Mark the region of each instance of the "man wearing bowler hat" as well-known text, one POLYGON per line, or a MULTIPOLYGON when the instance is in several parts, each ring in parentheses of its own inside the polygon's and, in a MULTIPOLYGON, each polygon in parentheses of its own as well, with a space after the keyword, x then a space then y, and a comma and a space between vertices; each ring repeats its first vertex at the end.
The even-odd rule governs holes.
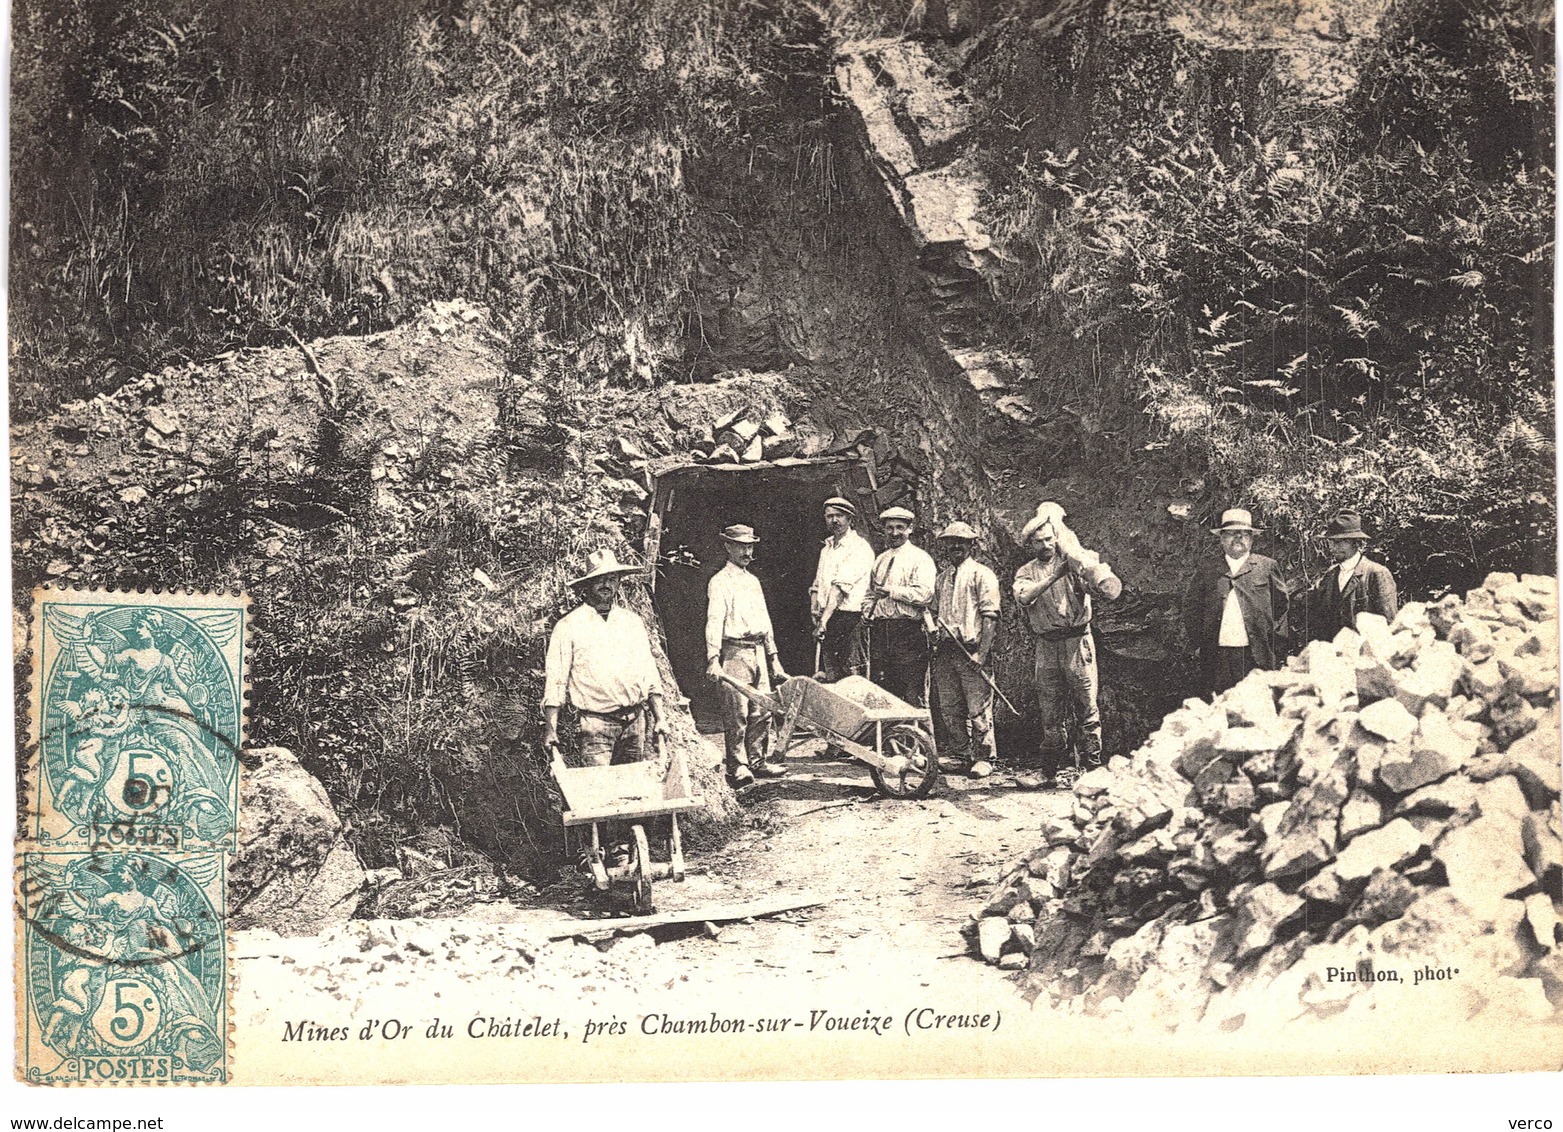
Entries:
POLYGON ((912 511, 895 505, 880 513, 888 548, 878 556, 871 571, 864 613, 870 623, 870 648, 871 678, 889 693, 919 708, 925 705, 925 686, 928 668, 928 640, 923 618, 932 601, 937 571, 931 555, 909 541, 916 520, 912 511))
POLYGON ((1321 535, 1336 566, 1321 577, 1307 595, 1308 635, 1313 639, 1332 640, 1341 628, 1355 628, 1358 613, 1374 613, 1392 621, 1398 609, 1397 585, 1389 568, 1366 557, 1363 552, 1370 536, 1363 529, 1360 513, 1353 510, 1341 510, 1329 521, 1321 535))
POLYGON ((1277 669, 1286 649, 1281 630, 1288 611, 1288 592, 1276 561, 1252 552, 1254 535, 1263 530, 1254 526, 1250 511, 1234 507, 1223 512, 1219 526, 1210 531, 1219 538, 1224 557, 1198 565, 1186 590, 1183 612, 1186 636, 1207 689, 1213 696, 1233 686, 1252 669, 1277 669))
MULTIPOLYGON (((647 756, 645 743, 647 716, 653 733, 660 739, 668 734, 661 682, 643 620, 617 602, 621 577, 640 572, 638 567, 620 564, 611 548, 590 554, 587 572, 569 583, 582 602, 554 626, 546 655, 543 706, 545 724, 544 745, 551 751, 560 753, 558 722, 561 707, 568 701, 577 713, 578 750, 573 765, 596 766, 643 761, 647 756)), ((622 827, 614 825, 607 832, 615 864, 628 857, 628 840, 622 827)))
POLYGON ((779 765, 766 761, 769 717, 741 693, 722 681, 723 676, 760 692, 770 693, 773 682, 785 680, 766 601, 758 579, 749 570, 759 540, 751 526, 733 523, 720 533, 728 562, 709 580, 706 631, 707 676, 722 687, 726 771, 729 784, 738 788, 753 783, 755 776, 775 777, 785 773, 779 765))
POLYGON ((852 526, 857 511, 851 502, 841 497, 832 497, 824 502, 824 523, 829 533, 821 548, 816 575, 810 591, 815 639, 820 642, 820 675, 823 680, 834 681, 851 674, 862 674, 864 670, 860 629, 862 610, 875 557, 872 547, 852 526))

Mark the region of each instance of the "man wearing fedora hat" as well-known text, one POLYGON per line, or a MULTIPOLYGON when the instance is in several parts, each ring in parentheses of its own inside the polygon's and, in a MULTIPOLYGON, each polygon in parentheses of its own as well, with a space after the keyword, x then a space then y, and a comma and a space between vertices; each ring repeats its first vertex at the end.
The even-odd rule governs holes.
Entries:
POLYGON ((639 572, 638 567, 620 564, 611 548, 590 554, 587 572, 568 583, 583 602, 554 625, 546 655, 544 695, 545 747, 559 749, 558 720, 561 707, 568 701, 578 714, 579 764, 589 766, 640 761, 645 757, 645 715, 649 713, 653 733, 662 738, 667 734, 661 682, 642 618, 617 603, 621 577, 639 572))
POLYGON ((1370 537, 1363 528, 1360 514, 1353 510, 1340 510, 1327 524, 1320 537, 1326 541, 1330 555, 1336 565, 1318 580, 1307 595, 1308 636, 1313 639, 1330 640, 1343 628, 1355 628, 1358 613, 1374 613, 1392 621, 1398 609, 1397 585, 1388 567, 1364 557, 1364 548, 1370 537))
POLYGON ((994 750, 992 730, 993 692, 982 673, 994 643, 1001 604, 1000 586, 994 571, 976 559, 977 531, 964 521, 953 521, 941 531, 936 541, 936 555, 944 567, 937 578, 929 622, 936 627, 930 673, 932 716, 941 769, 983 778, 990 774, 994 750))
POLYGON ((820 642, 820 667, 822 680, 834 681, 850 674, 862 674, 864 670, 860 630, 863 605, 867 595, 869 577, 875 558, 871 545, 852 526, 856 511, 850 500, 837 496, 824 502, 824 522, 829 534, 822 544, 815 578, 810 591, 815 638, 820 642))
POLYGON ((1086 550, 1064 521, 1067 512, 1056 501, 1043 502, 1021 531, 1021 541, 1034 555, 1017 570, 1012 591, 1035 641, 1034 672, 1040 719, 1043 773, 1066 789, 1082 767, 1100 766, 1103 756, 1102 726, 1098 702, 1098 672, 1091 630, 1093 593, 1111 602, 1122 593, 1122 583, 1096 552, 1086 550), (1071 765, 1064 765, 1069 748, 1067 715, 1074 714, 1078 739, 1071 765))
POLYGON ((708 678, 721 684, 726 768, 729 784, 739 788, 753 782, 756 774, 771 778, 785 773, 778 765, 766 761, 769 717, 741 693, 721 681, 724 676, 744 686, 768 693, 772 684, 785 679, 765 598, 758 579, 749 570, 759 540, 751 526, 733 523, 720 533, 728 562, 709 580, 706 644, 708 678))
POLYGON ((918 708, 926 705, 925 687, 928 668, 928 640, 923 618, 932 600, 937 571, 931 555, 909 541, 916 520, 913 511, 895 505, 880 513, 888 548, 877 557, 871 570, 864 612, 870 623, 870 648, 871 678, 889 693, 918 708))
POLYGON ((1231 687, 1252 669, 1276 669, 1286 652, 1282 631, 1288 609, 1288 592, 1276 561, 1252 552, 1253 537, 1263 529, 1255 527, 1249 510, 1233 507, 1223 512, 1220 525, 1210 530, 1221 542, 1224 558, 1197 566, 1186 591, 1183 610, 1186 636, 1207 689, 1213 696, 1231 687))

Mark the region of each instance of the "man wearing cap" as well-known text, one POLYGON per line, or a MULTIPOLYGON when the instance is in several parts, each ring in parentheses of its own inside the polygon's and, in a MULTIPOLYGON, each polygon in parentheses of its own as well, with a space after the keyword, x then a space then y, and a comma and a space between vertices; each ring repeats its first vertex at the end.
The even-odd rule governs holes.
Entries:
POLYGON ((929 619, 933 648, 930 674, 933 722, 941 769, 983 777, 991 773, 994 750, 992 732, 993 691, 981 674, 992 648, 1000 611, 1000 588, 995 572, 975 558, 978 534, 967 522, 953 521, 941 531, 936 541, 936 554, 943 568, 936 580, 929 619))
POLYGON ((1281 629, 1288 610, 1288 592, 1276 561, 1252 552, 1253 537, 1263 529, 1254 527, 1250 511, 1236 507, 1223 512, 1220 526, 1210 531, 1222 542, 1223 560, 1206 562, 1197 567, 1187 588, 1184 603, 1185 633, 1212 696, 1234 686, 1250 669, 1276 669, 1286 653, 1281 629))
POLYGON ((1370 536, 1363 529, 1360 514, 1353 510, 1341 510, 1330 520, 1321 536, 1327 542, 1330 555, 1337 567, 1326 572, 1313 587, 1307 597, 1308 633, 1312 639, 1332 640, 1341 628, 1355 628, 1358 613, 1374 613, 1392 621, 1398 609, 1397 585, 1389 568, 1365 557, 1364 550, 1370 536))
POLYGON ((582 603, 560 620, 553 629, 546 656, 544 693, 545 747, 558 750, 558 715, 567 700, 578 714, 579 765, 596 766, 640 761, 646 756, 644 716, 649 713, 652 729, 658 737, 665 737, 668 730, 663 708, 663 690, 642 618, 616 602, 621 576, 639 572, 637 567, 620 564, 611 549, 590 554, 587 573, 569 582, 582 603))
MULTIPOLYGON (((725 676, 742 685, 768 694, 772 682, 787 679, 780 661, 766 602, 758 579, 749 571, 758 537, 749 525, 733 524, 720 533, 728 562, 708 582, 708 608, 706 631, 707 676, 717 683, 725 676)), ((726 769, 729 785, 742 786, 752 783, 756 774, 772 778, 785 772, 777 765, 765 761, 770 718, 756 705, 726 683, 721 683, 723 709, 726 769)))
POLYGON ((1043 770, 1047 776, 1077 774, 1081 766, 1100 766, 1103 754, 1101 719, 1098 702, 1098 673, 1091 631, 1093 593, 1109 601, 1120 595, 1123 584, 1097 553, 1086 550, 1064 521, 1067 512, 1056 502, 1046 501, 1021 531, 1021 542, 1033 552, 1033 558, 1018 568, 1012 590, 1035 641, 1034 669, 1040 718, 1043 770), (1064 765, 1069 747, 1067 717, 1070 712, 1075 718, 1078 742, 1072 767, 1064 765))
POLYGON ((810 591, 815 637, 821 644, 820 655, 821 679, 834 682, 850 674, 862 674, 864 669, 860 633, 862 610, 875 557, 872 547, 852 526, 856 507, 843 497, 832 497, 824 503, 824 522, 830 536, 822 544, 816 575, 810 591))
POLYGON ((879 515, 889 547, 877 557, 871 570, 864 612, 870 623, 870 658, 873 680, 891 694, 915 706, 925 706, 925 685, 928 667, 928 641, 923 618, 932 600, 937 571, 930 555, 909 541, 916 517, 905 507, 890 507, 879 515))

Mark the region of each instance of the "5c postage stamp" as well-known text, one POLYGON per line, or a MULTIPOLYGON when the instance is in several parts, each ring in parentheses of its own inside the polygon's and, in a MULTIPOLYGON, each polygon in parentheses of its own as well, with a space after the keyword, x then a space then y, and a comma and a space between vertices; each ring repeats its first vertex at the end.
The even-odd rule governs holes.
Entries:
POLYGON ((34 592, 29 837, 40 848, 123 849, 175 852, 236 847, 238 803, 238 752, 244 740, 248 598, 234 595, 57 590, 45 587, 34 592))
POLYGON ((222 1083, 228 1080, 229 971, 225 915, 226 858, 220 853, 165 857, 133 852, 35 852, 22 854, 18 862, 19 1072, 28 1082, 61 1084, 222 1083))

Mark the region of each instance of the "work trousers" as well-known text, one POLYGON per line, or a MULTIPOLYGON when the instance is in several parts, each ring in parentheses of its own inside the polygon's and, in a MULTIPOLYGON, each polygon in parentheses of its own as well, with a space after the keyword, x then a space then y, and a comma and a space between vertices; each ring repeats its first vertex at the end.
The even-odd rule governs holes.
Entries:
POLYGON ((928 639, 920 620, 896 618, 871 620, 871 679, 886 691, 912 705, 922 707, 926 705, 925 686, 928 669, 928 639))
POLYGON ((1074 764, 1088 768, 1100 765, 1102 760, 1102 728, 1097 699, 1098 677, 1093 640, 1088 629, 1083 635, 1057 640, 1036 638, 1035 675, 1041 727, 1041 749, 1044 773, 1052 776, 1068 761, 1070 752, 1069 725, 1072 719, 1075 729, 1074 764))
MULTIPOLYGON (((730 772, 741 764, 747 766, 765 761, 770 719, 760 708, 737 691, 721 684, 726 768, 730 772)), ((724 673, 739 684, 768 694, 771 689, 764 647, 758 643, 724 642, 720 655, 720 664, 724 673)))
MULTIPOLYGON (((619 765, 643 761, 647 756, 645 744, 645 709, 638 707, 613 716, 577 711, 578 752, 574 765, 588 767, 619 765)), ((620 821, 605 821, 598 824, 604 846, 608 848, 627 846, 629 839, 628 825, 620 821)))
POLYGON ((978 761, 991 761, 994 756, 992 728, 993 693, 977 666, 951 643, 941 642, 935 649, 931 664, 932 714, 937 747, 940 755, 969 764, 978 761))
POLYGON ((1208 675, 1212 698, 1232 687, 1256 667, 1250 647, 1245 645, 1239 647, 1217 646, 1210 650, 1208 675))
POLYGON ((861 613, 838 611, 832 614, 821 642, 820 665, 820 678, 826 682, 833 682, 852 674, 862 675, 865 669, 861 633, 861 613))
POLYGON ((610 716, 584 712, 578 712, 578 726, 579 748, 576 766, 604 766, 642 761, 646 756, 644 737, 644 709, 636 708, 622 714, 610 716))

